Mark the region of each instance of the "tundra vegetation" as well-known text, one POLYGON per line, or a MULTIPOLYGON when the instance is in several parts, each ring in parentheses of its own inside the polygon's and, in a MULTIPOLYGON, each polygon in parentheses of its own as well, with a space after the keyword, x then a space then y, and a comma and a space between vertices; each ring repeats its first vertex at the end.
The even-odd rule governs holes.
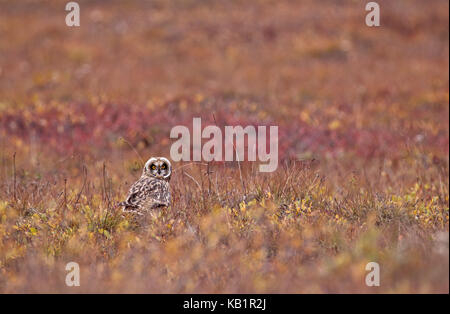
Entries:
POLYGON ((449 54, 448 1, 380 1, 381 27, 365 26, 365 1, 217 1, 80 1, 81 27, 66 27, 64 5, 56 1, 0 1, 0 292, 65 292, 239 293, 386 292, 414 293, 449 292, 449 54), (140 176, 144 160, 151 156, 169 156, 171 144, 170 129, 177 125, 191 126, 193 117, 201 117, 203 125, 230 126, 278 126, 278 169, 273 172, 258 172, 258 161, 175 162, 171 183, 173 206, 140 224, 114 206, 125 197, 130 184, 140 176), (372 261, 380 265, 380 287, 365 285, 366 265, 372 261), (67 264, 76 261, 80 268, 80 286, 66 287, 67 264))

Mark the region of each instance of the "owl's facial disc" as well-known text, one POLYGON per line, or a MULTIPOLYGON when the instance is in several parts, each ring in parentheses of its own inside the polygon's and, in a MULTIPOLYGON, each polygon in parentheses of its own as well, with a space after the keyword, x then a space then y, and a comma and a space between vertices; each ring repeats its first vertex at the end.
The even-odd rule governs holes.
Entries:
POLYGON ((151 158, 146 164, 144 171, 149 175, 155 177, 159 179, 165 179, 169 178, 171 174, 171 170, 170 163, 166 158, 151 158))
POLYGON ((161 165, 163 176, 163 178, 168 179, 170 178, 171 174, 171 164, 169 160, 163 157, 160 157, 159 160, 161 161, 161 165))

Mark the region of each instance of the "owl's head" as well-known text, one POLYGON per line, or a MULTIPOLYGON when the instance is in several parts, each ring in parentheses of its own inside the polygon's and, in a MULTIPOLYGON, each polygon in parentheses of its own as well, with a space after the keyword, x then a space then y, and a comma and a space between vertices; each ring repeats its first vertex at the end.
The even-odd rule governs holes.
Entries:
POLYGON ((163 157, 151 157, 146 163, 144 167, 143 174, 147 175, 148 176, 153 177, 164 180, 170 180, 172 169, 171 164, 169 160, 163 157))

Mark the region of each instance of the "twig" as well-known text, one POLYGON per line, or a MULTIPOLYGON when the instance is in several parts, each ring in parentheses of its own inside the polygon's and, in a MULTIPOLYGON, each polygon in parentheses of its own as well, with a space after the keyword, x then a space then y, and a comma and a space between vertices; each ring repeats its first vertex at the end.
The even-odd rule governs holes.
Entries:
POLYGON ((103 186, 105 198, 106 202, 107 200, 108 209, 110 208, 110 204, 111 204, 109 195, 107 191, 106 184, 107 179, 106 176, 106 162, 104 162, 103 165, 103 186))
POLYGON ((146 164, 145 163, 143 159, 139 153, 130 142, 128 142, 125 138, 121 137, 120 138, 121 140, 128 144, 130 148, 132 148, 133 151, 137 154, 141 161, 142 165, 146 164))
POLYGON ((184 174, 194 181, 197 185, 200 191, 201 191, 201 187, 199 183, 191 176, 190 175, 183 171, 184 174))
POLYGON ((205 166, 209 165, 208 164, 199 162, 194 162, 196 161, 192 162, 191 162, 187 164, 181 166, 176 169, 173 170, 173 172, 175 172, 182 169, 183 168, 193 164, 197 164, 205 166))
POLYGON ((211 193, 211 182, 210 175, 212 172, 210 170, 210 164, 208 161, 207 166, 207 170, 208 186, 208 197, 211 193))
POLYGON ((63 212, 65 212, 67 208, 67 178, 64 178, 64 207, 63 212))
POLYGON ((204 194, 204 184, 203 177, 200 167, 198 167, 199 172, 201 181, 201 189, 202 199, 203 211, 206 211, 205 192, 204 194))
POLYGON ((108 216, 111 205, 110 199, 108 193, 106 189, 106 162, 104 162, 103 165, 103 186, 104 190, 105 198, 107 202, 107 206, 106 213, 103 220, 102 227, 104 227, 108 216))
POLYGON ((15 202, 16 200, 16 152, 14 152, 13 157, 13 176, 14 178, 13 185, 14 183, 13 188, 13 197, 15 202))
POLYGON ((82 193, 85 188, 87 180, 87 168, 84 164, 83 167, 83 171, 85 176, 82 187, 79 193, 78 194, 76 199, 74 205, 77 205, 81 196, 82 193))
POLYGON ((238 164, 238 167, 240 176, 240 180, 243 187, 244 193, 244 197, 246 196, 247 192, 246 193, 246 188, 245 183, 242 176, 241 167, 239 157, 235 146, 233 141, 233 146, 235 153, 238 164))

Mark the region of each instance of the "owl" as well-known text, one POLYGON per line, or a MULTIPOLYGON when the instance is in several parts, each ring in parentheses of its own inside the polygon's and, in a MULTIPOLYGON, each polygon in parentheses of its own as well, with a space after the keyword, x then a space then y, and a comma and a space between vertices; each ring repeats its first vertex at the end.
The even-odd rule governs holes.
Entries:
POLYGON ((156 209, 163 207, 167 207, 170 205, 171 197, 169 187, 169 182, 171 177, 172 169, 171 164, 168 159, 161 157, 151 157, 145 164, 141 177, 132 185, 124 202, 119 203, 119 206, 122 206, 124 212, 131 212, 139 215, 143 215, 156 209))

